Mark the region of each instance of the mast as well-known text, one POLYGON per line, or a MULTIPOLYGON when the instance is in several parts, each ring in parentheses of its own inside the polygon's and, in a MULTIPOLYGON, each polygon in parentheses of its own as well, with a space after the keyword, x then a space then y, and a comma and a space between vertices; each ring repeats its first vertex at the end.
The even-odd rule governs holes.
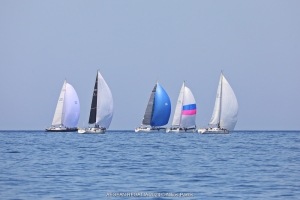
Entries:
POLYGON ((221 113, 222 107, 221 108, 222 104, 222 94, 223 80, 223 75, 221 70, 221 81, 220 96, 220 105, 219 109, 220 107, 219 112, 219 117, 218 124, 218 128, 220 128, 221 113))

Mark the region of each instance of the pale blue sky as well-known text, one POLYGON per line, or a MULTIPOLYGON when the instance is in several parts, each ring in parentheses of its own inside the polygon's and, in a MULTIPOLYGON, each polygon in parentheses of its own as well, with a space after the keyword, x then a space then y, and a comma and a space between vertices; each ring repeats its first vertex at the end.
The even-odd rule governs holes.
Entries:
MULTIPOLYGON (((75 1, 20 1, 0 0, 0 100, 0 129, 32 129, 40 130, 51 124, 58 97, 65 78, 76 89, 81 105, 81 116, 78 125, 87 124, 96 72, 98 68, 113 92, 115 108, 114 116, 110 130, 132 129, 140 125, 152 89, 157 79, 170 96, 173 114, 181 85, 184 80, 195 96, 197 103, 197 126, 207 125, 212 114, 220 71, 224 69, 224 75, 234 90, 239 104, 239 112, 236 130, 300 130, 300 96, 299 92, 300 82, 300 1, 273 1, 269 0, 231 1, 75 1)), ((169 121, 169 127, 173 119, 172 115, 169 121)))

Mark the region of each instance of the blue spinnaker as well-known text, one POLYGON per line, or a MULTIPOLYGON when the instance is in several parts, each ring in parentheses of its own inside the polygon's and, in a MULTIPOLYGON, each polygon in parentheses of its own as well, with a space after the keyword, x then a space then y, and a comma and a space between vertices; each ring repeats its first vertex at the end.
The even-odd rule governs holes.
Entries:
POLYGON ((168 95, 164 89, 157 83, 157 86, 154 100, 154 104, 153 113, 151 121, 151 126, 162 126, 167 124, 169 120, 171 111, 171 104, 170 99, 168 95))

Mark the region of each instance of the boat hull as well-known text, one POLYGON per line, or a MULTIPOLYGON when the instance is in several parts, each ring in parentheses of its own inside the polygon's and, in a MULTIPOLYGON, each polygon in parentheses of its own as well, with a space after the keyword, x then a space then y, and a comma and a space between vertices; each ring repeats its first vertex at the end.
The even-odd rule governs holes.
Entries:
POLYGON ((145 128, 141 128, 139 127, 135 129, 135 132, 166 132, 166 128, 158 127, 160 128, 156 128, 150 127, 152 128, 149 127, 145 128))
POLYGON ((208 128, 206 129, 198 129, 198 133, 203 134, 228 134, 229 132, 229 131, 225 129, 215 128, 208 128))
POLYGON ((107 131, 105 129, 97 128, 87 128, 85 129, 80 129, 79 128, 78 133, 83 134, 103 134, 107 131))
POLYGON ((46 128, 45 131, 48 132, 75 132, 79 129, 75 128, 67 128, 69 129, 65 128, 46 128))
POLYGON ((192 133, 196 132, 196 128, 191 129, 190 127, 190 129, 178 128, 173 129, 175 128, 171 129, 167 129, 166 132, 169 133, 169 132, 174 133, 192 133))

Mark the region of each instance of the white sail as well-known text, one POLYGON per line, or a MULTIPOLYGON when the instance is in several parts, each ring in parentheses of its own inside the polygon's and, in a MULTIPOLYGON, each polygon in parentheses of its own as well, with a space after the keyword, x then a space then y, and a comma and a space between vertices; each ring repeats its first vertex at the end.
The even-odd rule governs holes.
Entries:
POLYGON ((185 88, 185 84, 184 82, 180 91, 176 106, 172 124, 174 126, 180 126, 181 122, 182 107, 183 103, 184 93, 185 88))
POLYGON ((55 112, 52 123, 53 126, 57 125, 61 125, 63 124, 64 116, 64 104, 65 100, 66 84, 66 79, 63 84, 63 86, 59 97, 58 100, 55 112))
POLYGON ((66 85, 65 101, 64 108, 64 116, 63 125, 67 127, 72 128, 77 126, 80 114, 80 105, 78 97, 76 92, 74 88, 68 82, 66 85))
POLYGON ((238 103, 235 95, 234 92, 231 87, 223 75, 222 94, 222 103, 221 108, 220 127, 223 128, 224 128, 230 131, 234 130, 235 124, 236 126, 238 111, 238 103))
POLYGON ((209 124, 213 125, 214 124, 219 124, 220 116, 220 107, 221 103, 220 105, 221 97, 221 87, 222 79, 223 75, 221 73, 221 75, 218 86, 216 97, 213 113, 209 124))
POLYGON ((180 91, 176 106, 174 115, 173 120, 172 126, 176 126, 185 127, 185 128, 195 126, 196 110, 196 104, 195 99, 191 91, 188 87, 185 86, 185 84, 184 82, 180 91))
POLYGON ((223 128, 228 130, 229 131, 233 130, 237 121, 238 107, 238 105, 236 97, 231 87, 223 75, 224 74, 221 74, 219 84, 218 86, 216 99, 212 117, 209 124, 214 125, 220 125, 220 128, 223 128))
POLYGON ((180 126, 183 127, 190 127, 195 126, 196 112, 196 104, 195 99, 191 91, 188 87, 185 86, 184 92, 183 103, 182 108, 183 106, 181 121, 180 126))
POLYGON ((98 85, 97 104, 97 109, 96 124, 97 124, 101 127, 109 128, 110 124, 112 120, 113 114, 113 100, 111 92, 107 84, 103 78, 99 71, 98 72, 98 85))

